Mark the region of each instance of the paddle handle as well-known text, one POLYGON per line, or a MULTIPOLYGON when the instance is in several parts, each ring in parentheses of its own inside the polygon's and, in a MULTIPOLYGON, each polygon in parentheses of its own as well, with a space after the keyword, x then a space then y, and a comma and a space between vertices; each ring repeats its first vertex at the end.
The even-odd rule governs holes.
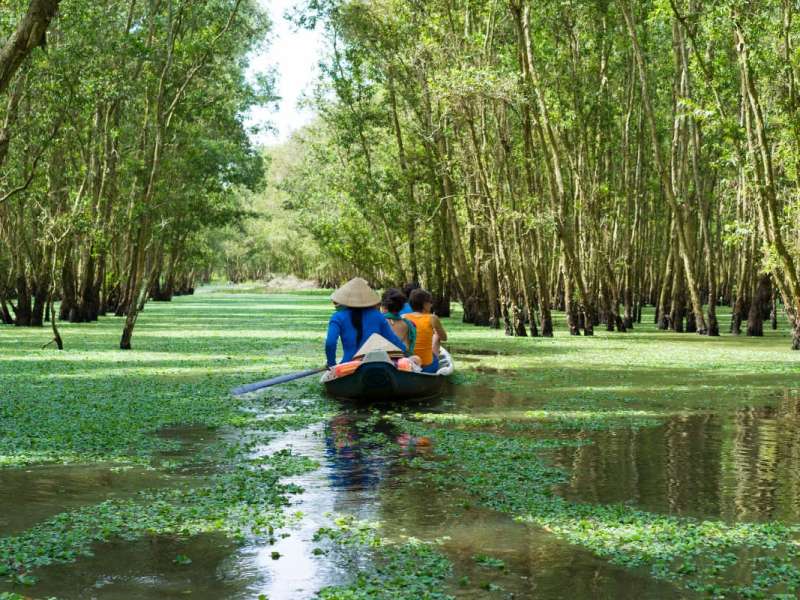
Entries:
POLYGON ((283 383, 299 379, 325 371, 327 367, 313 369, 280 376, 265 380, 252 383, 237 387, 231 390, 232 395, 236 396, 251 392, 283 383))

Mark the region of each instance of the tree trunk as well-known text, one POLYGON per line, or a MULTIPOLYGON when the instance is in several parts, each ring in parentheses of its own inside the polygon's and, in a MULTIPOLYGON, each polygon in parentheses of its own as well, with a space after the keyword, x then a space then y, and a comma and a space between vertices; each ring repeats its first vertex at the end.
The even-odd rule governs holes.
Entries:
POLYGON ((53 339, 51 343, 54 342, 58 350, 63 350, 64 348, 63 341, 57 326, 57 313, 54 305, 53 298, 51 293, 47 301, 47 306, 46 310, 53 334, 53 339))
MULTIPOLYGON (((136 238, 136 243, 131 250, 132 255, 128 297, 126 301, 128 304, 125 324, 123 330, 120 342, 120 349, 125 350, 130 350, 133 331, 136 323, 139 311, 139 296, 143 294, 142 287, 145 285, 143 281, 145 264, 144 255, 144 244, 142 239, 144 232, 143 226, 140 226, 136 238)), ((146 292, 144 296, 146 299, 146 292)))
POLYGON ((31 303, 32 301, 27 280, 25 276, 19 275, 17 279, 16 293, 17 291, 16 304, 14 307, 15 317, 14 325, 18 327, 31 326, 31 303))
POLYGON ((0 50, 0 94, 3 94, 26 56, 36 47, 45 47, 46 32, 52 19, 56 13, 60 0, 31 0, 27 11, 18 24, 16 30, 0 50))
MULTIPOLYGON (((26 13, 19 22, 15 31, 6 41, 0 51, 0 96, 4 95, 15 74, 27 56, 37 47, 45 48, 46 38, 46 32, 57 10, 60 0, 31 0, 26 13)), ((8 120, 0 131, 0 167, 5 161, 10 143, 9 124, 8 120)))
POLYGON ((772 293, 771 278, 768 273, 762 273, 759 277, 754 287, 748 313, 747 330, 747 336, 754 336, 759 337, 763 336, 763 325, 765 312, 769 315, 772 293))
MULTIPOLYGON (((669 243, 669 249, 664 267, 664 272, 656 310, 656 323, 659 330, 666 330, 670 328, 670 318, 668 308, 668 298, 673 285, 673 280, 675 276, 675 272, 674 265, 675 261, 673 251, 674 247, 674 243, 669 243)), ((672 232, 670 239, 674 234, 674 223, 671 227, 672 232)))
POLYGON ((778 296, 778 292, 777 287, 773 292, 771 302, 771 309, 770 316, 771 326, 772 330, 777 330, 778 326, 778 315, 777 317, 778 310, 777 306, 778 296))
POLYGON ((682 206, 676 197, 669 171, 661 152, 658 127, 656 121, 647 78, 646 62, 639 43, 638 37, 629 4, 629 0, 621 0, 620 5, 631 40, 638 69, 641 87, 644 112, 650 129, 654 158, 660 177, 664 194, 671 208, 676 228, 679 250, 682 260, 693 309, 697 324, 697 332, 703 334, 707 334, 707 327, 701 301, 695 267, 689 243, 686 219, 682 206))
POLYGON ((33 308, 31 313, 30 326, 40 327, 44 325, 44 316, 48 295, 47 284, 37 282, 34 287, 33 300, 33 308))
POLYGON ((574 336, 580 335, 580 331, 577 312, 574 299, 571 279, 566 272, 563 273, 564 287, 564 300, 567 323, 570 334, 574 336))

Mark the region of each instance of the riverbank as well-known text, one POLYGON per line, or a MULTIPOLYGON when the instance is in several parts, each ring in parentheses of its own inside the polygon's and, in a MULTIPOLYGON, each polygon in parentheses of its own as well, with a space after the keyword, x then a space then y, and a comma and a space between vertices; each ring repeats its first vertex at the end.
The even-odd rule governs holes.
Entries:
POLYGON ((646 322, 631 333, 572 339, 561 324, 554 339, 510 339, 498 332, 446 321, 459 370, 452 390, 440 402, 374 413, 324 400, 315 382, 307 381, 236 401, 227 392, 237 384, 316 366, 330 306, 325 293, 255 294, 223 292, 178 298, 170 304, 149 304, 138 322, 132 353, 115 350, 121 324, 111 317, 89 325, 62 325, 66 352, 40 348, 49 339, 48 330, 0 329, 0 505, 0 580, 0 590, 36 596, 83 597, 88 589, 97 598, 159 597, 166 589, 199 597, 311 597, 324 587, 323 597, 420 597, 420 593, 473 597, 536 594, 557 599, 568 579, 573 597, 677 597, 694 592, 729 597, 795 593, 799 582, 796 553, 800 482, 798 356, 786 350, 787 331, 767 332, 766 338, 710 338, 661 332, 646 322), (291 564, 301 564, 308 577, 293 580, 291 564), (363 522, 381 521, 377 531, 363 522))

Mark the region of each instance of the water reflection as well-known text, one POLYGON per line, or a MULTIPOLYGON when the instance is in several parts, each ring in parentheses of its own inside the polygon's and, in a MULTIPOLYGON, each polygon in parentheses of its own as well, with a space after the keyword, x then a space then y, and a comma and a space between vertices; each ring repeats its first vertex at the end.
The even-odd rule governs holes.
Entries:
MULTIPOLYGON (((357 490, 376 486, 386 474, 387 462, 380 445, 377 441, 371 443, 362 439, 366 432, 360 431, 358 425, 365 421, 354 414, 343 413, 333 418, 327 423, 324 431, 325 441, 325 465, 332 487, 347 490, 357 490)), ((373 428, 372 434, 380 433, 373 428)))
POLYGON ((105 544, 94 556, 82 559, 76 563, 53 566, 42 571, 40 582, 30 589, 8 588, 38 598, 55 597, 67 599, 96 600, 166 599, 191 597, 205 600, 248 597, 239 592, 251 582, 254 575, 239 569, 234 544, 222 535, 202 535, 189 538, 161 537, 147 538, 130 542, 116 541, 105 544), (179 554, 191 556, 191 564, 177 564, 174 559, 179 554))
POLYGON ((722 519, 729 521, 779 520, 790 522, 800 522, 800 398, 786 397, 773 406, 752 407, 719 414, 676 415, 657 428, 623 429, 591 434, 592 444, 575 449, 563 448, 553 453, 553 462, 571 473, 570 481, 560 489, 561 493, 574 500, 603 503, 628 502, 650 511, 722 519))
POLYGON ((0 469, 0 535, 12 535, 58 513, 112 498, 124 498, 133 496, 141 489, 177 485, 182 479, 168 476, 163 473, 141 467, 123 467, 111 464, 95 464, 91 465, 45 465, 19 469, 0 469))
MULTIPOLYGON (((348 407, 326 423, 279 435, 254 453, 267 454, 287 447, 319 461, 322 468, 292 479, 307 491, 293 500, 290 512, 302 511, 305 517, 274 542, 238 547, 221 537, 157 538, 128 543, 115 542, 99 547, 95 557, 39 571, 40 582, 31 590, 35 595, 98 599, 191 597, 198 598, 252 598, 262 594, 271 599, 312 598, 321 587, 346 582, 352 573, 332 555, 318 557, 313 533, 330 523, 327 513, 341 513, 384 524, 383 534, 400 541, 405 536, 441 541, 441 549, 454 563, 453 594, 459 598, 490 598, 489 583, 519 598, 559 599, 564 597, 629 599, 688 597, 667 582, 653 579, 647 572, 616 567, 535 527, 515 522, 510 516, 483 509, 457 490, 441 491, 398 459, 432 452, 428 441, 396 429, 378 414, 348 407), (504 560, 503 570, 487 569, 473 559, 483 553, 504 560), (174 564, 176 553, 191 556, 192 565, 174 564), (397 442, 387 448, 386 439, 397 442)), ((800 522, 800 398, 788 395, 774 405, 715 414, 701 413, 674 416, 658 427, 575 433, 592 441, 588 446, 555 449, 546 457, 571 475, 558 492, 571 499, 598 503, 627 502, 649 511, 735 520, 772 519, 800 522)), ((47 510, 40 514, 31 501, 15 512, 24 528, 63 507, 69 467, 43 467, 39 473, 0 471, 6 484, 18 474, 17 490, 27 485, 47 510), (58 485, 49 483, 56 473, 62 479, 58 485)), ((414 411, 501 412, 536 408, 524 398, 478 391, 448 397, 436 404, 406 409, 414 411)), ((76 467, 92 488, 120 488, 124 474, 93 477, 76 467)), ((88 503, 92 498, 78 495, 75 502, 88 503)))

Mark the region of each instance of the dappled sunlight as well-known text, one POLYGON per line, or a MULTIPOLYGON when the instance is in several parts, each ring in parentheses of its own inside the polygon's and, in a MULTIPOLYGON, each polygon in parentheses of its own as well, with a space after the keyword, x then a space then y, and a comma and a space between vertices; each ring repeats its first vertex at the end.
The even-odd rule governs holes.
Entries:
POLYGON ((322 341, 319 331, 294 331, 290 332, 282 331, 254 329, 249 331, 201 329, 195 331, 176 328, 178 330, 165 335, 164 330, 157 330, 149 331, 143 328, 136 336, 140 338, 155 338, 167 340, 172 339, 185 339, 201 341, 203 339, 225 338, 240 339, 246 338, 259 339, 292 340, 301 339, 322 341))
MULTIPOLYGON (((88 383, 95 382, 107 382, 115 378, 132 379, 140 378, 144 384, 151 378, 158 377, 195 379, 199 376, 207 376, 209 369, 208 364, 200 364, 194 367, 184 366, 160 366, 152 365, 145 368, 134 365, 109 369, 96 368, 89 371, 83 371, 72 373, 62 373, 44 374, 40 377, 40 381, 59 381, 73 379, 88 383)), ((240 376, 249 374, 278 375, 291 363, 283 362, 276 364, 270 364, 263 362, 252 361, 224 366, 217 365, 212 369, 216 375, 225 374, 232 376, 240 376)), ((151 384, 155 390, 155 385, 162 385, 163 381, 156 384, 151 384)))
POLYGON ((541 410, 505 410, 493 413, 480 412, 460 413, 414 413, 414 418, 422 422, 440 425, 453 425, 461 427, 490 427, 503 428, 526 423, 555 423, 563 427, 572 428, 586 426, 594 429, 612 426, 611 421, 621 427, 636 427, 644 425, 652 426, 660 424, 659 419, 682 413, 671 412, 636 410, 573 410, 543 409, 541 410))
MULTIPOLYGON (((396 431, 384 441, 403 455, 401 471, 385 470, 394 491, 410 473, 424 483, 427 494, 461 498, 512 523, 513 518, 558 544, 565 566, 578 548, 592 559, 580 576, 617 564, 624 582, 633 568, 660 590, 665 580, 689 589, 759 590, 755 577, 769 571, 775 581, 791 581, 800 512, 797 452, 797 401, 789 392, 796 383, 798 360, 784 349, 782 338, 711 340, 656 332, 645 325, 624 336, 600 333, 594 338, 573 338, 558 330, 555 339, 520 339, 460 323, 458 311, 446 324, 457 369, 453 384, 440 403, 410 407, 411 415, 389 414, 396 431)), ((63 326, 66 350, 40 349, 47 330, 11 331, 14 342, 0 344, 0 467, 41 463, 169 465, 177 442, 157 432, 174 425, 195 424, 199 431, 219 430, 227 441, 246 431, 245 449, 256 431, 271 439, 275 432, 322 422, 320 413, 303 408, 321 401, 316 378, 241 399, 231 398, 228 390, 242 383, 315 367, 323 362, 322 340, 329 306, 262 295, 246 300, 216 293, 213 300, 184 297, 141 313, 132 351, 117 351, 121 321, 110 317, 93 324, 63 326), (258 415, 265 406, 280 412, 269 416, 258 415)), ((200 518, 179 508, 158 531, 171 535, 177 522, 195 532, 229 531, 244 521, 220 520, 213 501, 200 518)), ((377 440, 365 425, 386 418, 375 411, 347 430, 341 415, 331 418, 341 458, 352 455, 354 440, 377 440)), ((151 519, 153 514, 122 502, 103 507, 116 532, 128 531, 121 518, 151 519)), ((32 538, 16 538, 14 544, 36 543, 55 526, 48 521, 32 538)), ((95 520, 97 511, 79 508, 75 518, 95 520)), ((156 499, 180 506, 183 499, 158 495, 156 499)), ((414 513, 407 503, 392 516, 414 513)))

